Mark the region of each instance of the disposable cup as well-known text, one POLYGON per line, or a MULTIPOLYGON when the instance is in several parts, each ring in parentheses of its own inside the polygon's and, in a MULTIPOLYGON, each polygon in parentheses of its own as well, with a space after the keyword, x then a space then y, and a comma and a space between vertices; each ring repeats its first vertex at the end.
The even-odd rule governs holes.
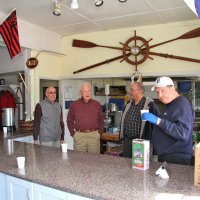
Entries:
MULTIPOLYGON (((149 113, 149 110, 140 110, 142 116, 143 113, 149 113)), ((141 121, 145 121, 147 120, 143 120, 141 121)))
POLYGON ((25 168, 18 168, 18 173, 22 175, 26 175, 25 168))
POLYGON ((61 144, 62 153, 63 152, 67 152, 67 150, 68 144, 66 143, 65 143, 61 144))
POLYGON ((5 137, 7 137, 7 127, 3 127, 4 138, 5 137))
POLYGON ((19 169, 20 167, 20 169, 25 167, 25 157, 17 157, 17 163, 19 169))
POLYGON ((67 152, 62 152, 62 160, 67 160, 68 159, 68 155, 67 152))

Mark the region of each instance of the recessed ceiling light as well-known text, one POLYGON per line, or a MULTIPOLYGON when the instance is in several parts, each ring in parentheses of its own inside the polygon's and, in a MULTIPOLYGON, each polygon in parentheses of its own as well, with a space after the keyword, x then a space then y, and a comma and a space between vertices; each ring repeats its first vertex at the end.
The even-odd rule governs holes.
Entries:
POLYGON ((78 6, 77 0, 72 0, 71 5, 71 9, 78 9, 79 5, 78 6))
POLYGON ((60 16, 61 14, 60 6, 60 2, 59 2, 57 0, 53 1, 54 3, 54 7, 53 14, 56 16, 60 16))
POLYGON ((95 6, 99 7, 100 6, 103 4, 103 0, 95 0, 95 6))
POLYGON ((119 2, 123 3, 127 1, 128 0, 119 0, 119 2))

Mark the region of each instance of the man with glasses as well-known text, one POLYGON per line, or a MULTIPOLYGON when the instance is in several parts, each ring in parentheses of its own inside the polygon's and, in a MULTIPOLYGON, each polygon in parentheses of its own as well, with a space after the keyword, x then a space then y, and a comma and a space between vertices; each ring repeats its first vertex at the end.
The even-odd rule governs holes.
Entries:
POLYGON ((193 130, 194 114, 191 103, 183 96, 179 95, 174 86, 172 79, 168 77, 161 77, 156 79, 155 85, 153 86, 151 90, 156 92, 159 99, 162 102, 166 105, 164 112, 160 115, 155 115, 151 113, 146 113, 142 114, 142 119, 146 120, 154 124, 155 124, 152 135, 153 146, 155 151, 158 155, 158 161, 163 162, 165 161, 170 163, 186 165, 190 165, 193 151, 192 150, 192 134, 193 130))
POLYGON ((143 86, 141 82, 133 82, 135 83, 131 83, 130 91, 130 95, 131 99, 126 105, 123 112, 122 116, 120 132, 120 136, 122 140, 122 155, 123 157, 132 158, 132 140, 138 138, 145 139, 149 140, 151 138, 151 134, 153 129, 153 124, 150 123, 145 121, 142 121, 141 116, 141 110, 145 109, 146 110, 157 115, 158 114, 158 110, 155 104, 152 99, 149 98, 144 96, 144 90, 143 86))
POLYGON ((46 94, 46 96, 44 100, 38 103, 37 104, 35 108, 34 117, 33 136, 35 145, 36 144, 40 144, 48 146, 56 147, 60 147, 60 143, 64 143, 64 125, 62 111, 61 107, 57 101, 56 103, 56 90, 53 86, 49 86, 46 90, 45 96, 46 94))

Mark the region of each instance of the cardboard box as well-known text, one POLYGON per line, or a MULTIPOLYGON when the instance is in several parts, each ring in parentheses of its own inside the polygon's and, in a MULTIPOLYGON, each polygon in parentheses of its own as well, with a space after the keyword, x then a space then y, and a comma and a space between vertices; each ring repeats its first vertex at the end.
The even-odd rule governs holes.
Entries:
POLYGON ((196 186, 200 186, 200 143, 198 143, 195 147, 195 160, 194 175, 194 185, 196 186))
POLYGON ((149 140, 137 139, 133 139, 132 142, 132 167, 138 169, 145 170, 149 169, 150 150, 150 144, 149 140))

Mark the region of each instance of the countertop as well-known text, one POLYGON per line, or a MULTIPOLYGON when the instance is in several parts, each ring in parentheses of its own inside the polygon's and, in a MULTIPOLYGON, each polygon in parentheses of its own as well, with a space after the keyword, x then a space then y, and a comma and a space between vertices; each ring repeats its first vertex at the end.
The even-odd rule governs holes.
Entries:
MULTIPOLYGON (((24 131, 17 129, 17 130, 12 132, 8 132, 6 138, 9 139, 14 139, 15 138, 28 136, 33 134, 33 132, 31 131, 24 131)), ((0 137, 3 137, 3 133, 4 132, 0 131, 0 137)))
POLYGON ((146 171, 132 169, 131 164, 131 159, 106 155, 98 155, 68 150, 68 154, 63 154, 59 148, 55 148, 38 145, 19 142, 8 139, 4 139, 1 133, 0 138, 0 172, 16 177, 33 182, 85 197, 101 200, 129 200, 138 199, 143 200, 174 199, 195 200, 200 199, 200 188, 194 186, 194 167, 188 166, 169 164, 170 174, 170 179, 162 179, 154 174, 159 167, 163 163, 151 162, 150 169, 146 171), (26 156, 25 175, 18 170, 16 159, 17 156, 26 156))
MULTIPOLYGON (((33 133, 32 131, 25 131, 18 130, 8 133, 7 134, 7 138, 9 139, 13 139, 18 137, 22 137, 30 135, 34 134, 33 133)), ((112 134, 108 133, 103 133, 101 136, 101 140, 103 141, 107 141, 120 142, 119 133, 112 134)), ((3 134, 2 130, 1 132, 0 130, 0 134, 3 134)))

